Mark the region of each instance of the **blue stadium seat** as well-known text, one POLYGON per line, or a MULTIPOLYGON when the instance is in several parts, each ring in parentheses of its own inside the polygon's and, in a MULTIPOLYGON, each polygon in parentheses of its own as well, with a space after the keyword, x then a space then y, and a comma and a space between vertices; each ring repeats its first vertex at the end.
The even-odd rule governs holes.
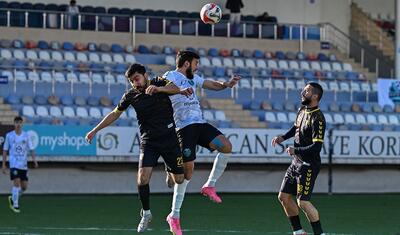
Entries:
POLYGON ((38 96, 37 94, 34 98, 34 100, 35 104, 40 105, 46 105, 48 103, 47 100, 47 99, 44 95, 40 94, 38 96))
POLYGON ((121 45, 117 44, 112 44, 111 47, 111 51, 114 53, 122 53, 123 51, 123 47, 121 45))
POLYGON ((62 46, 63 50, 70 51, 74 50, 74 46, 73 43, 69 42, 64 42, 62 46))
POLYGON ((210 48, 208 52, 208 56, 213 57, 217 57, 218 55, 218 49, 216 48, 210 48))
POLYGON ((149 54, 150 52, 150 51, 147 46, 143 45, 139 45, 137 51, 139 52, 137 53, 145 54, 149 54))

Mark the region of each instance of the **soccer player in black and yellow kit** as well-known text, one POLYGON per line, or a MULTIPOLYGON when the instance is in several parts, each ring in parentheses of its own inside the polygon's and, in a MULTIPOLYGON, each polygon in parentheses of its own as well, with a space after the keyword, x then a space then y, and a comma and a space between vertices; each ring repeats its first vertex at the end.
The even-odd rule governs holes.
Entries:
POLYGON ((289 155, 293 157, 292 163, 287 170, 281 186, 280 192, 278 197, 291 224, 294 235, 305 235, 307 234, 302 228, 299 217, 299 206, 307 217, 313 229, 314 234, 319 235, 323 234, 318 211, 310 201, 315 181, 319 172, 321 163, 320 153, 323 143, 326 124, 324 116, 318 106, 323 94, 323 88, 317 83, 312 82, 307 84, 301 93, 302 106, 299 110, 293 127, 284 135, 277 136, 272 139, 272 145, 274 146, 281 143, 289 138, 294 137, 294 147, 290 146, 285 150, 289 155), (292 195, 296 196, 297 200, 297 205, 292 199, 292 195))
POLYGON ((174 94, 191 95, 192 89, 187 89, 181 90, 171 82, 159 77, 149 80, 144 66, 136 63, 130 66, 126 72, 125 76, 133 87, 123 95, 120 102, 116 108, 111 112, 95 127, 86 136, 86 140, 90 143, 97 132, 111 124, 118 119, 122 112, 131 106, 136 110, 140 133, 140 150, 138 176, 138 187, 139 197, 142 204, 141 217, 142 217, 137 229, 138 232, 144 232, 152 218, 150 210, 150 192, 149 183, 151 176, 153 167, 157 165, 158 158, 162 156, 164 160, 167 170, 171 175, 175 183, 179 184, 183 182, 184 178, 182 153, 180 147, 175 129, 175 125, 173 117, 173 110, 169 96, 174 94))

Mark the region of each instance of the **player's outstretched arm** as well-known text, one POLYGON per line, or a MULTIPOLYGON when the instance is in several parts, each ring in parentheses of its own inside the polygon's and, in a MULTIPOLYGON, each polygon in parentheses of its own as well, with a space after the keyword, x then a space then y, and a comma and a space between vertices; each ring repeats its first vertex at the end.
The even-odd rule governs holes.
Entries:
POLYGON ((96 134, 97 132, 113 123, 113 122, 119 118, 122 113, 122 111, 120 111, 116 108, 102 119, 99 124, 95 127, 89 132, 87 133, 85 138, 88 143, 92 143, 91 142, 93 138, 96 134))
POLYGON ((193 94, 193 89, 191 88, 182 89, 182 90, 174 84, 172 83, 167 84, 169 85, 164 86, 160 86, 150 85, 146 90, 146 94, 153 95, 151 94, 160 93, 164 93, 170 95, 181 94, 187 96, 191 96, 189 95, 193 94))
POLYGON ((233 75, 229 81, 224 82, 207 79, 208 80, 204 80, 203 87, 204 89, 215 90, 217 91, 222 90, 227 88, 231 88, 233 87, 240 81, 241 77, 238 75, 233 75))

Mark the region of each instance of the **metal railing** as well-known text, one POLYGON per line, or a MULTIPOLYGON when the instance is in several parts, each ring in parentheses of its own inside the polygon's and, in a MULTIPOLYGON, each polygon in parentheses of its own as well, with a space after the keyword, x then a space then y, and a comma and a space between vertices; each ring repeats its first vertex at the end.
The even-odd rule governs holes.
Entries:
POLYGON ((376 77, 394 77, 394 64, 390 63, 387 59, 378 54, 364 45, 354 38, 346 34, 335 26, 329 23, 322 24, 322 33, 321 37, 323 41, 328 41, 334 46, 341 52, 345 54, 349 58, 354 58, 356 62, 360 63, 362 67, 367 67, 371 71, 375 72, 376 77))
POLYGON ((81 13, 73 15, 66 12, 10 9, 0 9, 0 26, 15 27, 54 29, 88 30, 95 31, 139 33, 150 33, 167 34, 221 37, 233 37, 267 39, 277 39, 300 40, 319 40, 320 29, 318 25, 282 24, 277 24, 261 22, 242 22, 238 25, 233 25, 229 22, 224 20, 217 24, 213 25, 205 25, 199 19, 189 18, 182 18, 132 15, 118 15, 86 13, 81 13), (308 32, 311 30, 315 33, 313 34, 308 32))

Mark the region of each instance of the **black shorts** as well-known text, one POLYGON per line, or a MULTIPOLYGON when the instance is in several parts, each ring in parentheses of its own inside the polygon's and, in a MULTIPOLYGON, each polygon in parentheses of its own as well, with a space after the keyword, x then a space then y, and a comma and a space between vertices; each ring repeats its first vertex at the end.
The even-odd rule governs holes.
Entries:
POLYGON ((181 129, 177 132, 180 145, 182 149, 183 161, 184 162, 194 161, 196 158, 196 146, 199 145, 212 151, 215 150, 210 148, 209 144, 218 136, 223 134, 216 128, 208 123, 196 123, 187 126, 181 129))
POLYGON ((290 194, 295 195, 297 199, 305 201, 309 201, 311 199, 311 195, 313 191, 314 184, 319 172, 319 167, 314 167, 299 163, 292 163, 287 170, 282 183, 280 190, 282 192, 290 194))
POLYGON ((27 170, 19 169, 15 168, 11 168, 10 171, 10 179, 12 180, 16 179, 20 179, 22 181, 28 181, 27 172, 27 170))
POLYGON ((183 161, 182 154, 177 137, 174 130, 173 134, 169 135, 158 140, 152 140, 156 142, 152 145, 151 141, 146 141, 146 143, 141 145, 140 151, 139 162, 139 168, 146 167, 154 167, 158 164, 158 160, 160 156, 163 158, 167 171, 176 174, 184 174, 183 167, 183 161))

